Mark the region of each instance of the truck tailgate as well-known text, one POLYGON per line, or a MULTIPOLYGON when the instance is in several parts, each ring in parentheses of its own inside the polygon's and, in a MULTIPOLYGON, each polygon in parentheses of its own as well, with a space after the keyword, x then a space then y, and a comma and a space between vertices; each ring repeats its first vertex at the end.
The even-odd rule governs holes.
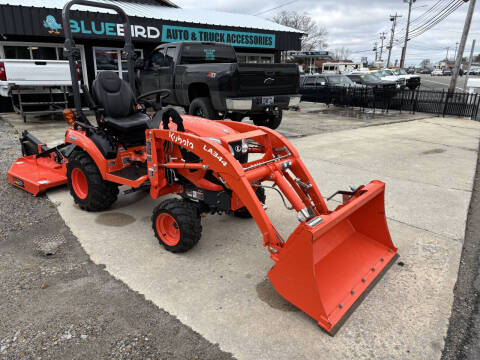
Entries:
POLYGON ((32 60, 10 59, 5 59, 0 61, 4 62, 7 80, 7 83, 22 86, 62 85, 71 85, 71 79, 68 61, 58 60, 32 60))
POLYGON ((299 77, 298 66, 295 64, 238 64, 240 92, 239 96, 254 96, 277 95, 286 95, 297 94, 299 90, 299 77))

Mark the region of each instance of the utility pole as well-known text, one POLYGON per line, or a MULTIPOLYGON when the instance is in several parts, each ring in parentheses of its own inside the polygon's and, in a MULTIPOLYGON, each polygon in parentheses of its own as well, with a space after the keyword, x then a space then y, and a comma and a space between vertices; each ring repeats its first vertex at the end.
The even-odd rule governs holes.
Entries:
POLYGON ((386 34, 385 32, 381 32, 380 35, 381 44, 380 51, 380 56, 378 60, 382 61, 383 50, 384 42, 385 38, 386 40, 386 34))
POLYGON ((402 51, 400 63, 400 68, 404 67, 406 52, 408 39, 409 35, 409 31, 411 14, 412 4, 417 0, 404 0, 404 2, 408 2, 409 6, 407 23, 406 28, 406 32, 405 36, 404 45, 402 49, 402 51))
POLYGON ((456 41, 455 52, 454 58, 455 60, 457 56, 457 52, 459 43, 457 42, 456 41))
POLYGON ((476 41, 477 40, 473 39, 472 42, 471 50, 468 64, 467 66, 465 80, 463 88, 464 92, 466 91, 467 84, 469 77, 470 70, 473 58, 475 45, 476 41))
POLYGON ((469 0, 469 6, 467 14, 465 21, 464 27, 457 54, 455 64, 454 70, 452 75, 449 88, 449 92, 454 92, 456 85, 458 75, 462 59, 465 48, 466 42, 470 28, 475 6, 476 0, 469 0))
POLYGON ((387 63, 387 67, 391 66, 390 65, 391 54, 393 46, 393 42, 394 38, 396 24, 397 22, 397 18, 402 17, 402 16, 395 13, 395 15, 390 15, 390 21, 392 21, 391 37, 390 40, 389 50, 387 63))
POLYGON ((446 59, 448 62, 448 55, 450 47, 446 47, 447 52, 446 53, 446 59))
POLYGON ((378 59, 378 42, 376 42, 375 41, 373 50, 375 53, 375 63, 378 59))

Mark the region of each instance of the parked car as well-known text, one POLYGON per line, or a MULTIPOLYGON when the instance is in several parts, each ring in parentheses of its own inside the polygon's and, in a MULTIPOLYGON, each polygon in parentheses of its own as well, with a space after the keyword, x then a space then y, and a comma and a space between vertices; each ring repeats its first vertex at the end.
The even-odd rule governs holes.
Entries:
MULTIPOLYGON (((362 73, 367 73, 372 75, 375 76, 383 81, 392 81, 396 83, 397 90, 398 89, 403 89, 405 86, 405 80, 400 78, 389 69, 384 69, 382 70, 367 71, 362 73)), ((358 72, 354 73, 357 74, 358 72)))
POLYGON ((400 68, 392 70, 394 74, 398 76, 401 79, 405 81, 405 86, 409 88, 410 90, 414 90, 418 87, 420 86, 421 80, 420 76, 418 75, 412 74, 408 74, 405 69, 400 68))
POLYGON ((432 69, 424 68, 425 69, 420 69, 419 72, 421 74, 431 74, 433 70, 432 69))
POLYGON ((443 76, 443 70, 439 68, 434 69, 431 73, 431 76, 443 76))
POLYGON ((368 73, 352 73, 346 75, 349 79, 353 81, 354 83, 374 88, 387 89, 396 90, 396 81, 382 80, 378 77, 368 73))
POLYGON ((452 74, 452 70, 449 68, 444 68, 442 72, 442 75, 445 76, 451 76, 452 74))
POLYGON ((164 88, 170 90, 171 94, 163 100, 164 104, 182 106, 189 114, 217 120, 221 116, 240 121, 248 115, 256 125, 267 126, 274 129, 280 125, 282 118, 282 110, 287 109, 291 106, 297 106, 300 101, 299 86, 299 72, 297 64, 246 64, 238 63, 234 48, 227 44, 199 42, 180 42, 158 45, 150 55, 141 73, 140 78, 143 92, 164 88))
POLYGON ((341 74, 322 74, 318 75, 306 75, 301 77, 300 86, 300 91, 303 101, 310 101, 331 104, 331 103, 335 104, 337 101, 341 101, 343 96, 349 96, 353 91, 353 89, 362 88, 366 87, 362 85, 356 84, 346 76, 341 74))

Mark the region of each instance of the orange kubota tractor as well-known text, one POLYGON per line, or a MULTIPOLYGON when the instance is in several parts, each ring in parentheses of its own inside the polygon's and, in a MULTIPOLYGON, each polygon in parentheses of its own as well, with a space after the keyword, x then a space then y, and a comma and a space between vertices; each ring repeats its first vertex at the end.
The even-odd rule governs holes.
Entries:
POLYGON ((92 125, 82 111, 81 97, 76 71, 79 52, 75 45, 70 28, 70 9, 74 4, 112 9, 122 17, 125 33, 125 54, 128 61, 128 79, 134 79, 134 55, 128 18, 121 8, 109 3, 97 3, 85 0, 74 0, 65 5, 62 15, 65 34, 65 51, 70 63, 76 112, 67 109, 63 115, 72 127, 66 131, 64 144, 50 148, 25 131, 21 139, 23 156, 14 163, 8 172, 9 180, 13 185, 36 195, 52 187, 67 184, 72 196, 81 209, 94 212, 108 209, 116 199, 121 185, 132 187, 127 191, 148 190, 153 199, 176 192, 180 198, 164 200, 154 209, 152 218, 154 234, 166 250, 178 253, 190 250, 199 240, 201 235, 200 214, 205 213, 224 213, 253 218, 261 231, 264 243, 274 263, 268 275, 278 293, 316 320, 321 327, 333 335, 352 308, 395 259, 397 251, 390 238, 384 211, 384 183, 376 180, 350 191, 336 192, 343 195, 343 204, 330 211, 314 181, 291 143, 277 132, 268 128, 230 121, 214 121, 192 116, 181 116, 173 109, 161 109, 161 99, 169 90, 159 90, 135 98, 134 82, 127 83, 112 72, 101 72, 92 84, 93 97, 83 88, 91 109, 95 111, 97 126, 92 125), (276 230, 266 214, 264 183, 269 183, 286 198, 295 212, 299 225, 287 239, 276 230), (146 113, 147 106, 156 110, 151 116, 146 113), (157 101, 147 99, 157 94, 157 101))

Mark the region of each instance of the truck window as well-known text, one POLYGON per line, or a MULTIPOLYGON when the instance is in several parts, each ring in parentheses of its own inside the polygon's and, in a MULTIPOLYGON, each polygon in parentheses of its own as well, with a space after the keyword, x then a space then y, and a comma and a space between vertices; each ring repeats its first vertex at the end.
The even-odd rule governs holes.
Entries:
POLYGON ((221 45, 215 44, 217 45, 203 44, 195 44, 185 45, 183 48, 181 60, 181 64, 193 64, 216 63, 236 63, 237 61, 235 52, 233 48, 229 46, 221 45))
POLYGON ((165 58, 165 62, 164 66, 168 67, 169 66, 170 66, 175 63, 174 62, 176 57, 177 49, 176 47, 168 47, 166 51, 165 58))
POLYGON ((154 50, 151 54, 149 60, 149 65, 148 63, 149 70, 155 70, 159 68, 164 66, 165 60, 165 48, 161 48, 154 50))

